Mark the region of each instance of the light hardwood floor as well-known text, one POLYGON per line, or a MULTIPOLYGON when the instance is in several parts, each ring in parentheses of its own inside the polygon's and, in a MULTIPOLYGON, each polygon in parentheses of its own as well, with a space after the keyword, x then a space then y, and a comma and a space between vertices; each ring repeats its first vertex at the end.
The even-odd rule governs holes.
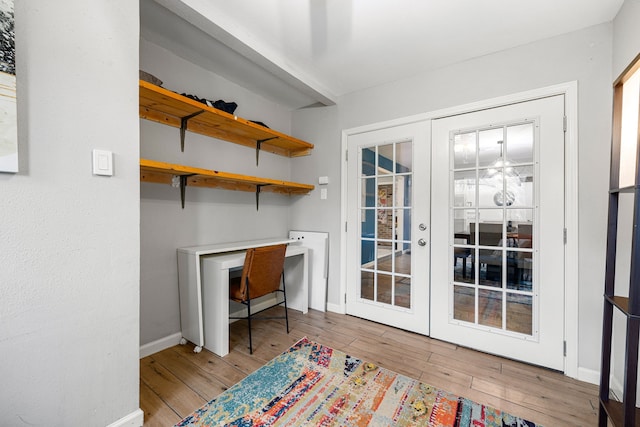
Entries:
MULTIPOLYGON (((304 336, 357 357, 481 403, 489 405, 547 426, 597 426, 598 391, 597 386, 570 379, 560 373, 497 357, 354 317, 311 310, 305 315, 289 309, 290 333, 286 334, 283 320, 254 321, 253 336, 254 355, 249 355, 247 330, 245 321, 236 322, 230 326, 230 354, 222 358, 204 349, 200 354, 193 353, 193 345, 175 346, 140 360, 140 406, 145 414, 145 426, 171 426, 280 353, 304 336)), ((272 315, 281 314, 282 307, 271 309, 279 312, 272 315)))

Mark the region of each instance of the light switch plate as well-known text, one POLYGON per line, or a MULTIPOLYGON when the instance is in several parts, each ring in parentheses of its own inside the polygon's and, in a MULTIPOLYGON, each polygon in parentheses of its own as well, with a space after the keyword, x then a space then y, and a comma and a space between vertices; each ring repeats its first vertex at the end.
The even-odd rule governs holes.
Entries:
POLYGON ((113 176, 113 154, 111 151, 94 149, 93 152, 93 163, 92 161, 94 175, 113 176))

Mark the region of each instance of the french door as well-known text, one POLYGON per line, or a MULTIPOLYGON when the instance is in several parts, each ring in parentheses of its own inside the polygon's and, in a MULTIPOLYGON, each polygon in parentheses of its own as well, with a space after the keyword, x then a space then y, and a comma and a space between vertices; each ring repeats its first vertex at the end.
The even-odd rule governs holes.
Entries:
POLYGON ((418 333, 429 334, 429 287, 428 282, 430 251, 429 239, 430 161, 430 151, 428 139, 429 123, 422 122, 383 129, 349 136, 347 144, 348 155, 347 274, 347 292, 346 311, 350 314, 418 333))
POLYGON ((560 95, 527 102, 434 120, 432 124, 432 179, 435 184, 432 189, 431 336, 487 352, 560 370, 564 369, 564 128, 564 96, 560 95))

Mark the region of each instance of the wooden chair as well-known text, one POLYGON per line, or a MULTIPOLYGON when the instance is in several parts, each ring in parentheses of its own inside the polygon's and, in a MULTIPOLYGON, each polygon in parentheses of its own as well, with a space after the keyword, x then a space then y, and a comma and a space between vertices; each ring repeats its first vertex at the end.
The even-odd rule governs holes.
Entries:
POLYGON ((249 344, 250 354, 252 354, 251 320, 253 316, 278 305, 285 304, 285 317, 262 317, 258 319, 285 319, 287 332, 289 332, 284 273, 284 264, 286 248, 286 244, 275 245, 248 249, 246 255, 241 277, 231 279, 229 285, 229 299, 247 306, 247 316, 235 317, 230 316, 231 319, 247 319, 249 330, 249 344), (251 300, 279 292, 283 293, 283 300, 269 306, 254 313, 251 309, 251 300), (279 286, 282 280, 282 288, 279 286))

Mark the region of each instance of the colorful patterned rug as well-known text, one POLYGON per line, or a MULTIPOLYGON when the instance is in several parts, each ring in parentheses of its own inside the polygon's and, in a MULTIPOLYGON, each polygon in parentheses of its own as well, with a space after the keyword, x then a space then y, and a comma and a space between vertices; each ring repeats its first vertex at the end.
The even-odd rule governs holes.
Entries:
POLYGON ((375 365, 349 356, 344 353, 303 338, 288 350, 242 380, 180 422, 177 427, 195 426, 199 427, 220 426, 254 427, 273 426, 411 426, 540 427, 536 424, 460 397, 375 365))

